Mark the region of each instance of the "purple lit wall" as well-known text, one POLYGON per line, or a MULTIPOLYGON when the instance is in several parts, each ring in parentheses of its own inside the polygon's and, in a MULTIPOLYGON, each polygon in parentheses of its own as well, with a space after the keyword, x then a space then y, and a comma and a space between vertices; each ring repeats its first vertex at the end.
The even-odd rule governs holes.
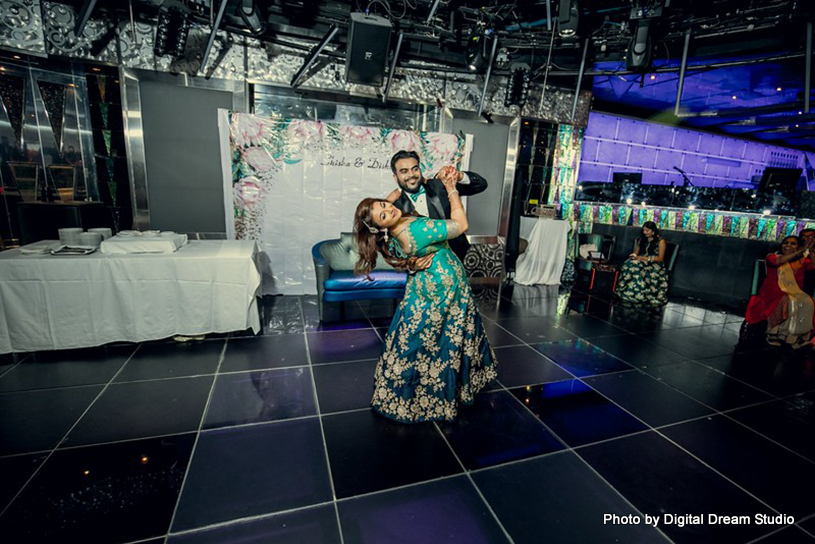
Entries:
POLYGON ((745 188, 754 187, 753 178, 759 179, 765 167, 805 168, 805 152, 798 150, 638 120, 592 112, 584 137, 579 173, 579 181, 612 181, 613 172, 641 172, 643 184, 683 184, 683 178, 673 167, 678 167, 686 172, 693 185, 701 187, 728 187, 745 188))

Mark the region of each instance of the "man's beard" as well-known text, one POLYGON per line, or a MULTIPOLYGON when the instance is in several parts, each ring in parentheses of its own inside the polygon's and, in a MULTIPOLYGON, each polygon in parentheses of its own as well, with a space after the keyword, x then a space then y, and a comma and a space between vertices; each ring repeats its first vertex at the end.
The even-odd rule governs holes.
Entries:
POLYGON ((415 188, 410 188, 406 181, 398 181, 398 184, 403 191, 413 194, 415 194, 419 192, 423 184, 423 178, 419 176, 418 182, 415 188))

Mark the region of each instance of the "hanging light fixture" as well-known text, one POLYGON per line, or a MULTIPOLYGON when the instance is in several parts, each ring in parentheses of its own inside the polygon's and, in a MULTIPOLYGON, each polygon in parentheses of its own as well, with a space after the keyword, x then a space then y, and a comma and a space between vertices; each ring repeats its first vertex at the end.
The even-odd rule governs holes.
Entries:
POLYGON ((466 56, 467 68, 474 73, 479 73, 485 68, 490 56, 490 49, 492 42, 495 38, 494 31, 482 25, 480 25, 472 30, 468 42, 468 47, 466 56))
POLYGON ((526 100, 531 77, 530 74, 530 67, 525 64, 513 66, 505 92, 504 105, 507 107, 515 105, 522 107, 526 100))

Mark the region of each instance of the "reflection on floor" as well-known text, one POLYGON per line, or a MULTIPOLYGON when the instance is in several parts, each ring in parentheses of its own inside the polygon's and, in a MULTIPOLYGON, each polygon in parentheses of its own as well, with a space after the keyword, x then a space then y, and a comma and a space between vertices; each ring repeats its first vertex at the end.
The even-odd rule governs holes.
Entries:
POLYGON ((484 279, 473 283, 499 363, 499 376, 454 423, 400 425, 373 414, 369 408, 374 366, 393 307, 387 303, 353 303, 328 309, 328 323, 319 324, 314 296, 264 298, 262 335, 230 334, 190 343, 159 342, 1 359, 0 366, 0 532, 5 542, 388 542, 536 543, 543 542, 813 542, 815 528, 815 354, 737 343, 741 316, 697 303, 675 301, 655 314, 626 309, 600 297, 542 287, 505 286, 484 279), (750 516, 739 524, 711 523, 709 515, 750 516), (656 529, 645 524, 644 515, 659 516, 656 529))

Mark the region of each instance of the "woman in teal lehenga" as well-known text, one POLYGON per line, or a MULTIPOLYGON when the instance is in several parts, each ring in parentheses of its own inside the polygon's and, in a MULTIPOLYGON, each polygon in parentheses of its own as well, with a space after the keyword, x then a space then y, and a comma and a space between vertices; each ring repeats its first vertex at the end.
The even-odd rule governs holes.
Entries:
POLYGON ((489 343, 461 262, 450 249, 446 241, 466 231, 467 220, 455 187, 455 182, 445 183, 451 203, 451 220, 438 220, 407 216, 385 200, 367 198, 358 205, 354 225, 360 257, 356 273, 365 275, 374 267, 377 251, 396 268, 405 269, 412 257, 428 257, 430 267, 409 275, 404 299, 399 304, 385 338, 385 343, 375 373, 375 389, 371 406, 381 414, 398 421, 407 423, 455 419, 459 403, 471 404, 476 393, 497 376, 495 356, 489 343))

